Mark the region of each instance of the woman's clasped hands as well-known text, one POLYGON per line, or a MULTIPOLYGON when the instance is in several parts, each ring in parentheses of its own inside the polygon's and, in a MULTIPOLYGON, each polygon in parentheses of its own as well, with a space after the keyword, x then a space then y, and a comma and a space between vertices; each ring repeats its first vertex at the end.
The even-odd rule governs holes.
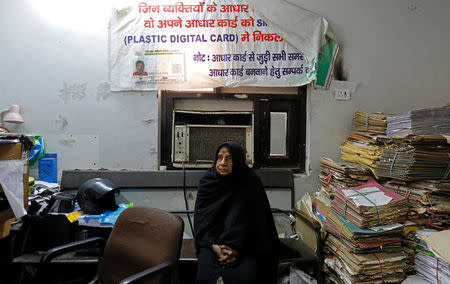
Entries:
POLYGON ((217 255, 218 259, 219 262, 222 266, 227 267, 233 266, 236 262, 237 256, 238 256, 238 252, 234 249, 230 247, 225 245, 220 245, 215 244, 211 245, 211 248, 216 255, 217 255))

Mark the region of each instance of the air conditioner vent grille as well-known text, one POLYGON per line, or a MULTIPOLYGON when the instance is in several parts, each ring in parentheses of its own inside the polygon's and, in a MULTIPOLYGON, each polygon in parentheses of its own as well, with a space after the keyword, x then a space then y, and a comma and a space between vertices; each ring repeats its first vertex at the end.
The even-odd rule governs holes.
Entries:
POLYGON ((189 163, 195 163, 198 161, 202 161, 209 160, 213 161, 214 154, 218 146, 224 142, 229 141, 234 141, 242 145, 246 145, 246 129, 241 127, 242 128, 224 127, 192 127, 189 131, 189 163))

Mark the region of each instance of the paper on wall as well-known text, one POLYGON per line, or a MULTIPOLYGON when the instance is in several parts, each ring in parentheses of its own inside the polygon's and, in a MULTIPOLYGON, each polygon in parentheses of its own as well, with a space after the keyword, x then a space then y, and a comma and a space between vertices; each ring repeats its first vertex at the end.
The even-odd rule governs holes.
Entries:
POLYGON ((24 196, 23 183, 23 173, 24 175, 23 160, 6 160, 4 161, 0 161, 0 183, 6 196, 8 200, 12 210, 16 218, 19 218, 27 214, 27 213, 23 205, 24 196))
POLYGON ((340 90, 350 90, 352 94, 356 92, 357 83, 352 81, 344 81, 332 80, 330 85, 330 89, 331 91, 340 90))

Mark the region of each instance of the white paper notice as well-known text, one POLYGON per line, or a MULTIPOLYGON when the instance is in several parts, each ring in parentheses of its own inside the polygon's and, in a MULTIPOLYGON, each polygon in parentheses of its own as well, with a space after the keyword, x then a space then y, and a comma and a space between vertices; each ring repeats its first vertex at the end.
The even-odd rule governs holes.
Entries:
POLYGON ((27 213, 23 205, 24 196, 23 179, 23 160, 6 160, 4 161, 0 161, 0 182, 14 214, 16 218, 19 218, 27 214, 27 213))
POLYGON ((342 190, 342 192, 345 196, 353 201, 357 207, 364 206, 375 206, 385 205, 389 203, 393 198, 388 196, 382 191, 376 187, 367 187, 359 190, 354 190, 350 189, 346 190, 342 190))
POLYGON ((352 94, 356 92, 357 83, 356 82, 348 81, 342 81, 332 80, 330 86, 330 90, 334 92, 336 90, 350 90, 352 94))

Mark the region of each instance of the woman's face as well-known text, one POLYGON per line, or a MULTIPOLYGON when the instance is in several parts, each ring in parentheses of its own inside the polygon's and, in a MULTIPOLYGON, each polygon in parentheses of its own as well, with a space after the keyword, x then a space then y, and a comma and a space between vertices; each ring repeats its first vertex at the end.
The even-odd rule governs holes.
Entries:
POLYGON ((230 174, 232 172, 232 168, 233 164, 231 155, 226 147, 222 147, 217 154, 216 169, 219 174, 223 176, 230 174))

